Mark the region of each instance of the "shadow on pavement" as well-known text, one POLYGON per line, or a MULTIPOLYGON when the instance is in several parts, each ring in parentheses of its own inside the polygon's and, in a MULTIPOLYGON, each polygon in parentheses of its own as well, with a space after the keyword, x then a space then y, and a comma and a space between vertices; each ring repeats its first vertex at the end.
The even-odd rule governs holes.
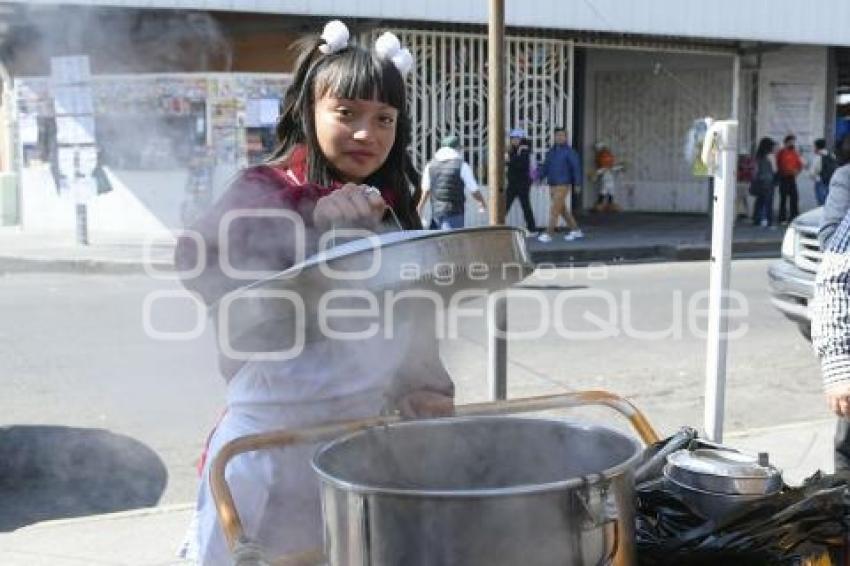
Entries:
POLYGON ((9 531, 40 521, 121 511, 156 505, 166 486, 167 471, 162 461, 152 449, 134 439, 102 430, 51 426, 13 426, 0 429, 0 532, 9 531))

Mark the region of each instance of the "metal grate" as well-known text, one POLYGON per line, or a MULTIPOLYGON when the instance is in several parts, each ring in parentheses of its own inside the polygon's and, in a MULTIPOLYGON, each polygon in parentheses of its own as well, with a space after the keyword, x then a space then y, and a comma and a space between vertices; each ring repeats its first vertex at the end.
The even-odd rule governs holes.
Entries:
POLYGON ((822 252, 817 237, 816 231, 807 229, 798 229, 797 248, 795 255, 795 264, 802 270, 813 273, 817 271, 818 266, 821 262, 822 252))
MULTIPOLYGON (((410 48, 416 63, 408 79, 412 127, 411 153, 416 167, 421 171, 437 150, 442 137, 450 133, 458 136, 465 158, 472 168, 479 183, 487 186, 488 110, 488 68, 487 38, 486 34, 421 30, 393 30, 404 46, 410 48)), ((572 72, 570 65, 573 53, 573 42, 539 37, 508 37, 505 45, 506 70, 505 75, 505 128, 524 128, 529 138, 534 158, 541 160, 551 142, 553 130, 557 125, 572 129, 572 72)), ((532 204, 538 223, 544 223, 548 208, 548 193, 536 189, 532 194, 532 204)), ((467 225, 486 223, 486 215, 476 215, 475 207, 468 207, 467 225)), ((508 224, 522 225, 522 216, 517 203, 506 219, 508 224)), ((375 31, 366 34, 363 40, 373 42, 381 32, 375 31)))

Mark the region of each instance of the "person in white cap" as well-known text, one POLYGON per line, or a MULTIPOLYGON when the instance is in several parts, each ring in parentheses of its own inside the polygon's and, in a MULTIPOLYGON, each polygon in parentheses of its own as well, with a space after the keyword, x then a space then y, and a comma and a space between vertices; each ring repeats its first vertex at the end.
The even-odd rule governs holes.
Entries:
POLYGON ((523 129, 516 128, 510 131, 510 145, 506 156, 507 178, 507 183, 505 199, 505 205, 506 215, 510 209, 514 200, 518 197, 527 227, 530 232, 536 232, 536 225, 530 202, 530 192, 532 176, 531 163, 531 150, 529 142, 523 129))
POLYGON ((466 195, 470 196, 478 202, 480 214, 486 210, 486 204, 471 168, 460 152, 460 144, 457 136, 450 134, 443 138, 440 149, 436 153, 434 157, 425 167, 422 174, 421 187, 422 191, 417 210, 421 217, 426 203, 430 200, 432 225, 441 230, 464 228, 465 207, 466 195))

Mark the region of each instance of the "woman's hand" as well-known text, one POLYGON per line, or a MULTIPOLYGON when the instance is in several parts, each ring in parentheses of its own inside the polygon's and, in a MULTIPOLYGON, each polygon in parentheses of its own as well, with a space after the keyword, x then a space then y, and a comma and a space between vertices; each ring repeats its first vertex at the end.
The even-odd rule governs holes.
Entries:
POLYGON ((340 228, 357 228, 376 229, 381 220, 387 207, 379 191, 365 185, 357 185, 349 183, 317 201, 313 214, 313 221, 315 226, 322 231, 335 227, 340 228))
POLYGON ((418 390, 410 393, 401 398, 398 404, 398 408, 402 416, 406 418, 425 418, 451 416, 453 415, 455 406, 453 397, 445 394, 427 390, 418 390))

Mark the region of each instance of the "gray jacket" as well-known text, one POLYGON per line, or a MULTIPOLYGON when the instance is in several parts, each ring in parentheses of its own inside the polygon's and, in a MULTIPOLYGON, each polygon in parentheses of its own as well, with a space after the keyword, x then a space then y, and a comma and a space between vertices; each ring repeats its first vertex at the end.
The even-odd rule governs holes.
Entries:
POLYGON ((827 244, 850 208, 850 163, 835 170, 830 180, 828 197, 824 205, 823 220, 818 233, 818 238, 822 249, 826 249, 827 244))

